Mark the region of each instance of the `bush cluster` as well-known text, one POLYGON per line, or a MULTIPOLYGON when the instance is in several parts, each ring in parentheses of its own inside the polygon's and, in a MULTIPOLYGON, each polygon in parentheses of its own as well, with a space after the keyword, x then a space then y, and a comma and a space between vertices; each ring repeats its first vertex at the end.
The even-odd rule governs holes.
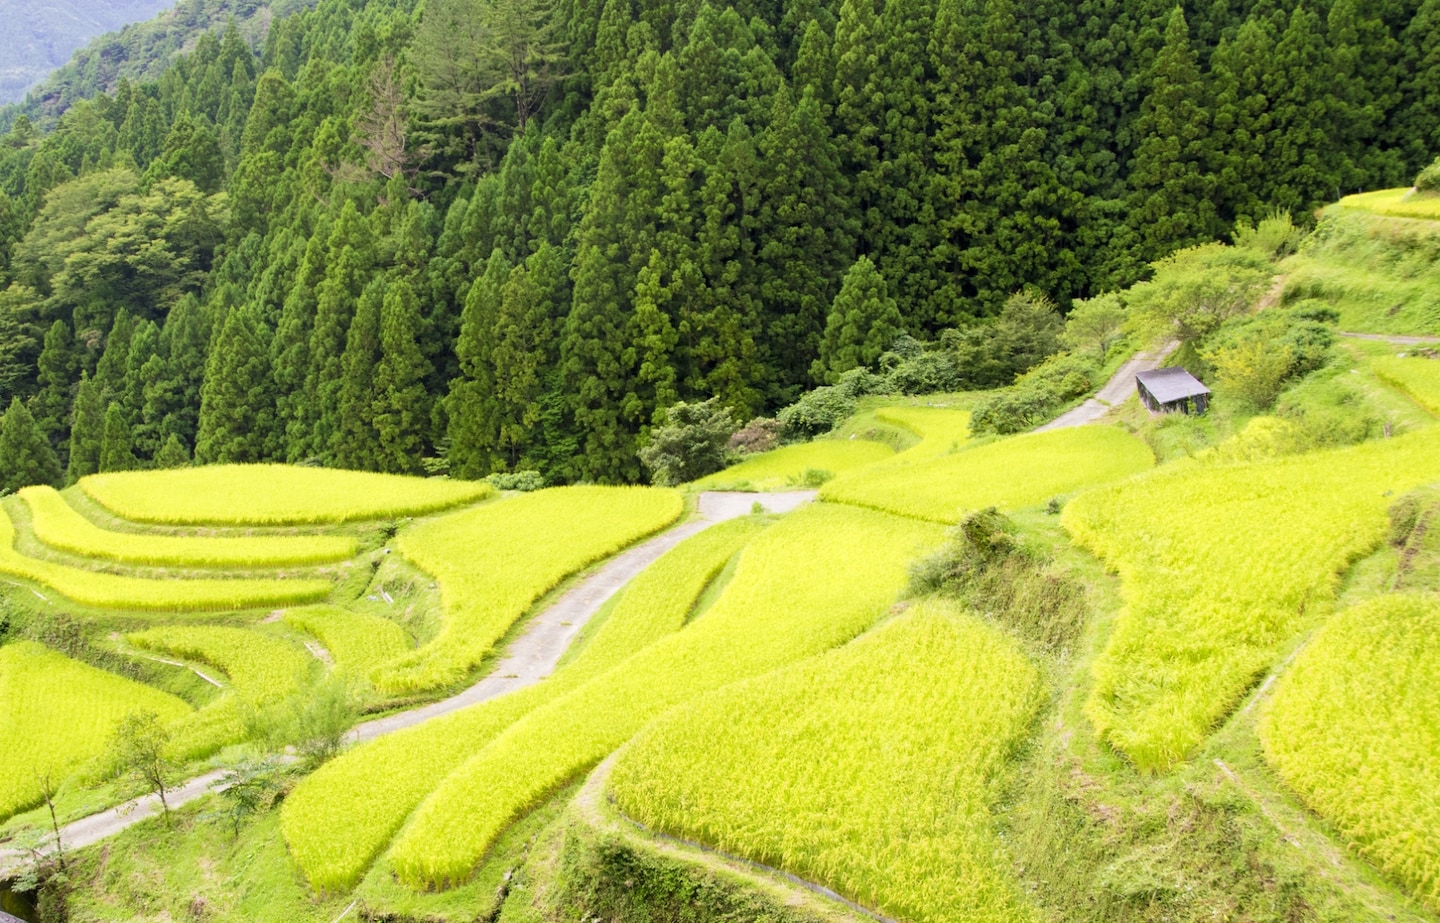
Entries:
POLYGON ((975 435, 990 434, 1007 435, 1026 431, 1052 418, 1062 406, 1094 390, 1101 370, 1090 360, 1074 353, 1058 353, 1036 368, 1020 377, 1013 386, 996 392, 977 403, 972 414, 971 427, 975 435))

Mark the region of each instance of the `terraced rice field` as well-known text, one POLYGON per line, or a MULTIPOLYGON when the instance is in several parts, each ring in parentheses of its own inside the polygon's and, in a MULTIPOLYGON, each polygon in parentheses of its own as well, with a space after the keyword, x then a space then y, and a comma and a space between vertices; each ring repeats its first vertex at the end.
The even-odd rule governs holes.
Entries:
POLYGON ((337 892, 353 887, 423 799, 464 760, 532 710, 607 671, 684 626, 702 591, 735 555, 766 528, 764 520, 738 519, 711 528, 682 542, 650 566, 624 589, 616 604, 576 656, 543 683, 362 745, 340 756, 303 781, 283 804, 282 826, 286 842, 308 881, 319 890, 337 892))
POLYGON ((383 617, 355 612, 332 605, 320 605, 287 610, 282 618, 286 624, 315 637, 333 657, 337 666, 353 675, 365 678, 375 669, 412 649, 410 637, 399 624, 383 617))
POLYGON ((1260 728, 1267 758, 1312 809, 1333 823, 1358 853, 1368 858, 1430 909, 1440 911, 1440 763, 1435 756, 1440 753, 1440 600, 1433 596, 1402 595, 1382 598, 1345 611, 1326 624, 1277 683, 1273 698, 1263 710, 1260 728))
POLYGON ((906 465, 874 466, 834 480, 821 489, 822 499, 861 506, 940 523, 957 523, 967 511, 992 505, 1009 510, 1036 506, 1088 486, 1111 482, 1153 467, 1154 457, 1143 442, 1114 427, 1090 426, 1013 437, 906 465))
POLYGON ((275 464, 222 465, 158 471, 105 473, 84 478, 79 486, 90 497, 120 517, 134 522, 169 525, 260 526, 304 525, 388 519, 434 513, 493 497, 495 490, 486 482, 465 482, 275 464))
POLYGON ((1440 196, 1415 194, 1411 188, 1407 187, 1345 196, 1338 202, 1339 208, 1360 210, 1383 216, 1434 220, 1440 218, 1440 196))
POLYGON ((890 917, 914 921, 1023 921, 1037 918, 1018 891, 991 825, 994 781, 1036 711, 1040 684, 1037 672, 1007 635, 934 602, 919 607, 843 648, 703 697, 650 725, 623 751, 608 783, 618 809, 647 826, 796 874, 890 917))
POLYGON ((803 508, 769 529, 750 545, 722 596, 699 620, 649 646, 619 666, 523 717, 457 768, 426 799, 392 847, 388 861, 401 881, 415 888, 435 888, 464 882, 507 827, 565 782, 587 770, 663 712, 723 685, 770 671, 843 644, 868 628, 893 602, 906 583, 908 562, 941 542, 944 533, 936 526, 872 511, 823 505, 803 508))
POLYGON ((652 488, 602 487, 572 487, 544 490, 422 523, 400 535, 395 545, 406 559, 439 581, 444 612, 443 628, 435 640, 374 672, 376 688, 388 693, 410 693, 446 687, 464 679, 541 596, 572 574, 673 523, 684 510, 679 492, 652 488))
POLYGON ((97 669, 30 642, 17 642, 0 647, 0 772, 0 820, 37 803, 41 797, 40 777, 48 774, 54 786, 104 750, 116 725, 131 713, 150 710, 169 723, 190 714, 190 706, 175 696, 97 669))
POLYGON ((328 535, 243 537, 174 536, 108 531, 97 526, 70 506, 58 491, 44 486, 24 488, 19 493, 30 509, 35 536, 47 546, 76 555, 117 563, 169 567, 193 567, 274 568, 332 563, 353 557, 359 549, 355 538, 328 535))
POLYGON ((224 673, 239 696, 252 703, 275 702, 299 690, 316 662, 308 653, 294 645, 257 631, 236 627, 173 625, 129 634, 125 640, 140 649, 206 664, 224 673))
POLYGON ((1380 379, 1402 391, 1432 414, 1440 415, 1440 360, 1417 357, 1382 356, 1370 360, 1371 367, 1380 379))
POLYGON ((694 482, 691 486, 701 490, 769 491, 791 487, 818 486, 810 480, 824 478, 886 459, 894 454, 894 449, 882 443, 858 439, 854 440, 820 440, 809 443, 787 446, 746 459, 722 471, 694 482))
POLYGON ((1062 521, 1075 540, 1097 553, 1121 575, 1125 605, 1093 670, 1094 682, 1085 710, 1101 735, 1142 770, 1163 772, 1190 755, 1299 632, 1332 600, 1341 570, 1379 544, 1386 533, 1390 496, 1440 477, 1440 434, 1428 429, 1406 436, 1340 450, 1254 462, 1209 466, 1175 463, 1149 477, 1092 491, 1068 504, 1062 521))
POLYGON ((91 571, 27 557, 16 551, 14 527, 6 511, 0 507, 0 573, 42 585, 77 603, 95 608, 154 612, 219 611, 301 604, 319 601, 330 593, 330 582, 313 579, 148 579, 91 571))

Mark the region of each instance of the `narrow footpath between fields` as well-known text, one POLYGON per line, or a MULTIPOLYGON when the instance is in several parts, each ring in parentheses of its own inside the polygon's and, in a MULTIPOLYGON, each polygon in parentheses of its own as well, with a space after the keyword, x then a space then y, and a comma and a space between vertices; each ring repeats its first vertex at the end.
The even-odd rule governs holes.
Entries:
POLYGON ((1430 336, 1409 336, 1376 334, 1353 332, 1342 332, 1338 335, 1345 338, 1378 341, 1400 346, 1413 345, 1440 345, 1440 337, 1430 336))
MULTIPOLYGON (((432 704, 360 724, 348 736, 352 742, 368 741, 533 684, 549 676, 581 629, 611 597, 658 558, 684 540, 714 525, 749 514, 756 502, 772 513, 787 513, 815 499, 816 490, 761 494, 730 492, 706 492, 699 495, 697 516, 611 558, 532 619, 488 675, 455 696, 432 704)), ((148 795, 62 826, 59 834, 65 850, 76 850, 95 844, 161 812, 159 797, 148 795)), ((217 785, 226 772, 218 769, 182 783, 165 794, 172 810, 220 789, 217 785)), ((25 858, 14 850, 0 849, 0 877, 18 867, 25 858)))

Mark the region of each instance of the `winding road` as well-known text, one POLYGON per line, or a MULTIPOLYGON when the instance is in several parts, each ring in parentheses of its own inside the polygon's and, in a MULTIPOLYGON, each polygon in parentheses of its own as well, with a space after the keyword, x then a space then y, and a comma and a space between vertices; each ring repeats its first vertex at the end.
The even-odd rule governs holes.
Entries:
MULTIPOLYGON (((708 492, 699 495, 697 515, 611 558, 531 619, 489 674, 457 695, 425 706, 360 724, 348 735, 351 742, 363 742, 410 727, 469 706, 529 686, 549 676, 581 629, 619 590, 672 547, 714 525, 749 514, 756 502, 770 513, 786 513, 814 500, 815 490, 764 494, 708 492)), ((71 852, 94 844, 162 812, 158 796, 148 795, 63 825, 59 835, 64 849, 71 852)), ((172 810, 222 788, 223 769, 190 779, 167 792, 167 802, 172 810)), ((14 850, 0 849, 0 878, 22 865, 25 856, 14 850)))
POLYGON ((1139 372, 1157 369, 1164 360, 1179 344, 1173 341, 1155 349, 1138 353, 1122 366, 1098 392, 1082 404, 1037 428, 1034 432, 1039 432, 1076 427, 1094 422, 1099 419, 1115 405, 1126 400, 1135 388, 1135 377, 1139 372))

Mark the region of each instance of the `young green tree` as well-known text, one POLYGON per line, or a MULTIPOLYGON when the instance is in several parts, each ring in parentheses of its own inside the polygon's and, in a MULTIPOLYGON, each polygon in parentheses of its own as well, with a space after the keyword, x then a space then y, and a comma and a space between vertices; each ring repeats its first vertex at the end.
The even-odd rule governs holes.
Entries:
POLYGON ((74 346, 69 327, 63 320, 56 320, 45 335, 44 345, 39 357, 37 379, 40 389, 32 399, 31 409, 37 424, 57 451, 67 442, 69 413, 74 400, 74 389, 80 373, 80 357, 74 346))
POLYGON ((423 384, 427 369, 417 341, 420 325, 419 303, 407 281, 401 280, 388 287, 382 307, 380 333, 381 361, 375 372, 373 416, 377 438, 376 457, 379 470, 392 473, 419 473, 429 413, 428 400, 423 384))
POLYGON ((859 367, 872 367, 903 331, 903 323, 896 301, 890 296, 886 281, 868 256, 861 256, 847 272, 829 313, 818 357, 810 370, 813 379, 820 384, 834 384, 844 372, 859 367))
POLYGON ((189 466, 191 461, 190 456, 177 434, 171 433, 165 442, 156 453, 153 460, 153 466, 157 469, 171 469, 189 466))
POLYGON ((170 811, 167 797, 172 787, 173 767, 165 754, 171 736, 154 712, 144 711, 130 714, 117 725, 109 741, 109 757, 123 780, 134 790, 157 795, 168 827, 170 821, 170 811))
POLYGON ((105 406, 99 385, 88 377, 88 373, 83 371, 74 402, 66 480, 73 483, 88 475, 99 472, 105 425, 105 406))
POLYGON ((267 333, 248 305, 230 310, 216 339, 210 356, 202 392, 195 458, 200 463, 258 462, 265 459, 272 428, 274 399, 269 371, 267 333))
POLYGON ((502 250, 497 247, 491 252, 483 273, 470 288, 461 318, 460 336, 455 347, 461 375, 451 383, 446 402, 448 418, 449 458, 452 475, 469 479, 482 477, 495 468, 497 441, 496 377, 493 354, 496 325, 511 267, 502 250))
POLYGON ((725 466, 727 444, 738 427, 729 409, 721 404, 719 398, 713 398, 697 403, 676 402, 664 412, 662 423, 650 431, 646 445, 638 452, 654 483, 664 486, 683 484, 720 470, 725 466))
POLYGON ((1114 294, 1106 294, 1075 302, 1065 321, 1064 342, 1070 347, 1094 354, 1100 363, 1104 363, 1110 351, 1123 337, 1127 316, 1120 298, 1114 294))
POLYGON ((125 413, 119 402, 111 401, 106 409, 99 465, 99 471, 104 472, 133 470, 139 466, 133 451, 129 424, 125 413))
POLYGON ((38 484, 58 486, 61 479, 61 468, 53 450, 31 414, 18 397, 13 397, 9 408, 0 422, 0 458, 5 460, 0 469, 0 494, 12 492, 22 487, 38 484))

